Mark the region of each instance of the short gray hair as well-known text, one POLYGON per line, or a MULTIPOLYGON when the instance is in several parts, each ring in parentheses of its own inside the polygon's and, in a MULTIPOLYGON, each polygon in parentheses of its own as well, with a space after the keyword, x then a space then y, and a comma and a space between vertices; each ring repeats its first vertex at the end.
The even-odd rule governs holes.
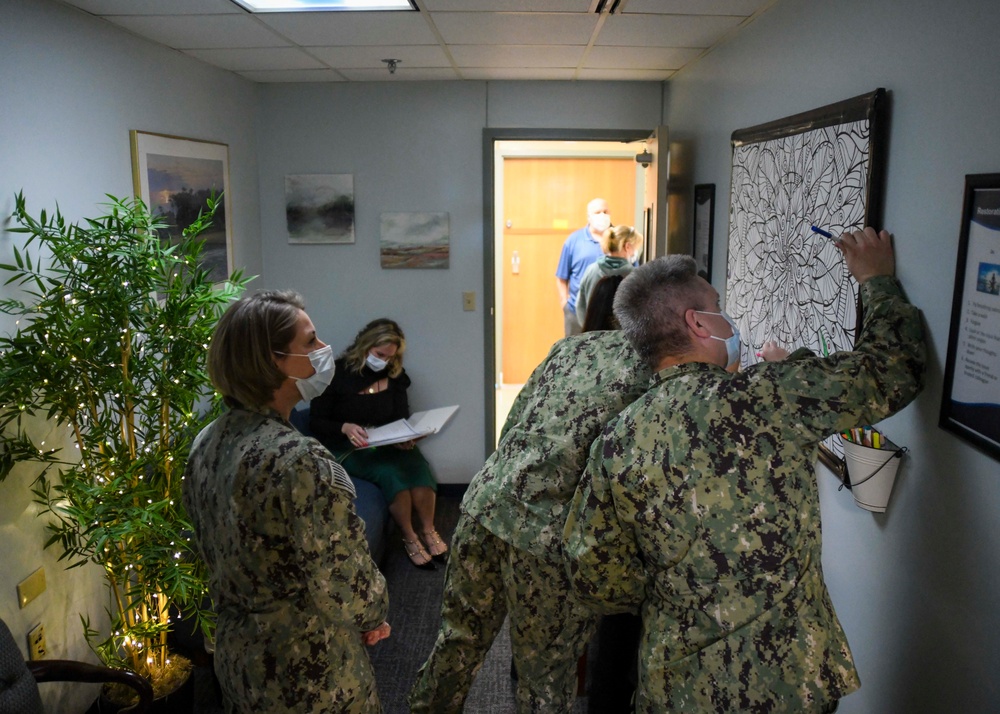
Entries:
POLYGON ((698 280, 696 263, 692 257, 685 255, 672 255, 656 259, 633 270, 619 287, 614 300, 614 312, 623 332, 638 354, 651 367, 655 369, 664 357, 683 355, 692 348, 683 313, 690 308, 701 309, 705 291, 698 280))
POLYGON ((232 304, 226 311, 216 327, 208 352, 207 368, 210 379, 229 406, 259 408, 271 402, 275 392, 288 377, 277 368, 272 353, 286 350, 295 337, 300 311, 304 310, 304 301, 298 293, 291 291, 259 291, 232 304))

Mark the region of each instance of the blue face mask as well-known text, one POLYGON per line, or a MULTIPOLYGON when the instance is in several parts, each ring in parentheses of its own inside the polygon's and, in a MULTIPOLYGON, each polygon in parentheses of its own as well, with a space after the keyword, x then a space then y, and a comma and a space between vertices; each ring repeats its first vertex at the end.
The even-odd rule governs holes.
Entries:
POLYGON ((735 363, 739 361, 740 357, 740 333, 737 326, 730 316, 724 311, 713 313, 705 311, 695 311, 703 314, 720 315, 730 325, 733 334, 727 338, 710 335, 711 339, 722 341, 725 343, 727 351, 727 369, 735 363))
POLYGON ((378 372, 382 371, 388 366, 388 362, 371 353, 366 356, 366 363, 373 371, 378 372))

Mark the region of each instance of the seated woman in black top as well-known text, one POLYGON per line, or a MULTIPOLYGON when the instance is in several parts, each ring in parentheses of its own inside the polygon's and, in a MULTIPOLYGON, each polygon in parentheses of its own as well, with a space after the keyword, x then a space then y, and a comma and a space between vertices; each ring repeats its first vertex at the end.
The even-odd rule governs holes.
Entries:
POLYGON ((435 569, 432 560, 445 561, 447 547, 434 527, 434 519, 437 485, 428 463, 412 441, 391 445, 368 448, 366 426, 379 426, 410 416, 406 390, 411 383, 402 366, 405 338, 398 324, 391 320, 383 318, 372 321, 359 332, 354 341, 337 359, 335 376, 327 389, 311 402, 310 429, 338 459, 350 474, 376 484, 388 502, 391 515, 401 530, 407 554, 414 565, 424 569, 435 569), (419 536, 412 523, 414 511, 420 529, 419 536))

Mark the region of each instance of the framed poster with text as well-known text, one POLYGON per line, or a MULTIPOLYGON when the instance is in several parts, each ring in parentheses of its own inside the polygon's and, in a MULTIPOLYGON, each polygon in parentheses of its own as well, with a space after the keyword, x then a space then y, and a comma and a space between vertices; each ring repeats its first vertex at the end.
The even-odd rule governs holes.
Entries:
POLYGON ((965 190, 945 376, 939 425, 975 445, 996 459, 1000 459, 1000 319, 1000 174, 966 175, 965 190))

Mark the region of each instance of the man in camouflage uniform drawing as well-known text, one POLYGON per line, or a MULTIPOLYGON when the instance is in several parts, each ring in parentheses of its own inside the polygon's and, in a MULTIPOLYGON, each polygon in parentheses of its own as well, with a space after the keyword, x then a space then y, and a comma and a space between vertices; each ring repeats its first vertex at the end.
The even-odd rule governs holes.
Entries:
POLYGON ((919 312, 904 299, 895 274, 890 234, 868 228, 838 239, 849 269, 860 284, 865 315, 856 350, 819 358, 807 350, 730 375, 723 368, 733 360, 730 320, 720 311, 718 293, 696 275, 695 261, 680 255, 642 265, 619 287, 615 314, 638 353, 657 370, 651 389, 613 420, 594 444, 566 521, 565 542, 572 580, 583 598, 621 607, 641 602, 643 634, 640 650, 636 712, 825 712, 836 708, 837 701, 860 685, 846 640, 822 577, 820 512, 813 466, 819 442, 832 433, 881 420, 905 407, 920 390, 925 357, 919 312))
POLYGON ((570 711, 575 694, 575 665, 596 625, 596 614, 571 596, 561 551, 561 537, 566 505, 573 494, 590 446, 607 421, 648 388, 651 372, 642 364, 620 332, 592 332, 560 341, 527 381, 511 408, 497 449, 471 483, 462 504, 462 513, 453 537, 442 605, 442 624, 433 649, 410 696, 411 712, 460 712, 472 681, 509 611, 513 660, 519 676, 516 695, 518 712, 570 711))

